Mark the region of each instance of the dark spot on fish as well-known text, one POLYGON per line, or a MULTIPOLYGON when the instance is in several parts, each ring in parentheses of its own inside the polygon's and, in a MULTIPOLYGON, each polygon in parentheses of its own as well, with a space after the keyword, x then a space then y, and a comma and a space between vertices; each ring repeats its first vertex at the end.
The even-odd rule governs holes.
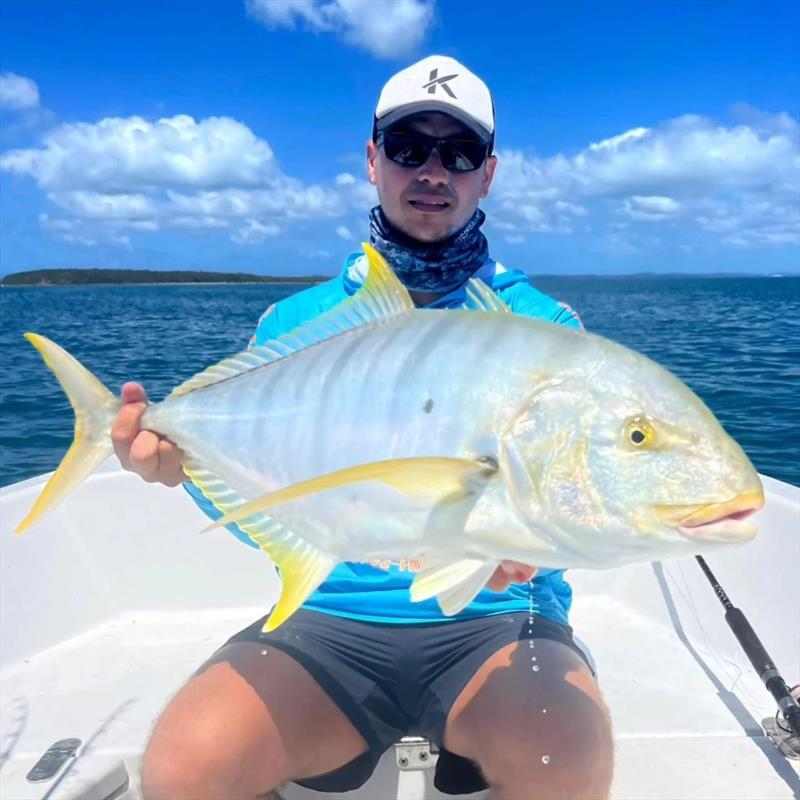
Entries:
POLYGON ((499 468, 499 464, 497 459, 494 456, 489 455, 485 456, 481 456, 476 460, 483 465, 487 470, 491 471, 495 471, 499 468))
POLYGON ((426 413, 430 413, 432 410, 434 406, 434 402, 433 400, 429 398, 426 402, 423 407, 423 411, 426 413))

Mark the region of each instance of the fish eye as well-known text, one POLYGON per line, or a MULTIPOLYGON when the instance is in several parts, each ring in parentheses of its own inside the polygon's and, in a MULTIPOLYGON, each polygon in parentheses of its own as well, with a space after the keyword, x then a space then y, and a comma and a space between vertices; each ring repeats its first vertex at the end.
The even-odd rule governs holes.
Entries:
POLYGON ((654 427, 647 419, 641 417, 637 417, 628 421, 624 428, 624 438, 627 443, 637 449, 648 449, 654 445, 656 441, 656 433, 654 427))

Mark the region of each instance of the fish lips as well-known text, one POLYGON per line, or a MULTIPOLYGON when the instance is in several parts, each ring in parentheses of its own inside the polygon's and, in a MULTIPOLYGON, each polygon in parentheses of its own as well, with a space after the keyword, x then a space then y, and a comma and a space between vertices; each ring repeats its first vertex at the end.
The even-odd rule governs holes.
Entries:
POLYGON ((741 493, 732 499, 724 502, 700 504, 692 506, 682 505, 678 506, 662 505, 655 506, 655 512, 661 521, 676 529, 686 538, 700 542, 745 542, 751 540, 757 533, 756 525, 746 520, 764 505, 763 491, 759 489, 741 493))

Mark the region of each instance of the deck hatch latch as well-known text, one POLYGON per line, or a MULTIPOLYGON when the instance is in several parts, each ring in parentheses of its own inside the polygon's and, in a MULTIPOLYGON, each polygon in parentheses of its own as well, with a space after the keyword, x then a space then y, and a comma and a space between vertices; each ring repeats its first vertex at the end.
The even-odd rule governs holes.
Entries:
POLYGON ((66 738, 55 742, 45 751, 26 775, 26 781, 34 783, 48 781, 55 777, 61 770, 65 763, 75 756, 82 743, 80 738, 66 738))

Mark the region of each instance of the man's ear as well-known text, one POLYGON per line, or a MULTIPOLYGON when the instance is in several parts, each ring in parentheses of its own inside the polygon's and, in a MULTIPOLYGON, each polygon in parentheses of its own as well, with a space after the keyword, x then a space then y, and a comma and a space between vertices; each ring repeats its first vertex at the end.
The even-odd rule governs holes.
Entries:
POLYGON ((497 156, 491 154, 486 161, 486 169, 481 189, 481 197, 484 198, 488 195, 498 161, 497 156))
POLYGON ((366 148, 367 164, 367 171, 368 179, 371 184, 376 185, 377 181, 376 172, 376 164, 378 156, 378 148, 372 140, 368 140, 366 148))

